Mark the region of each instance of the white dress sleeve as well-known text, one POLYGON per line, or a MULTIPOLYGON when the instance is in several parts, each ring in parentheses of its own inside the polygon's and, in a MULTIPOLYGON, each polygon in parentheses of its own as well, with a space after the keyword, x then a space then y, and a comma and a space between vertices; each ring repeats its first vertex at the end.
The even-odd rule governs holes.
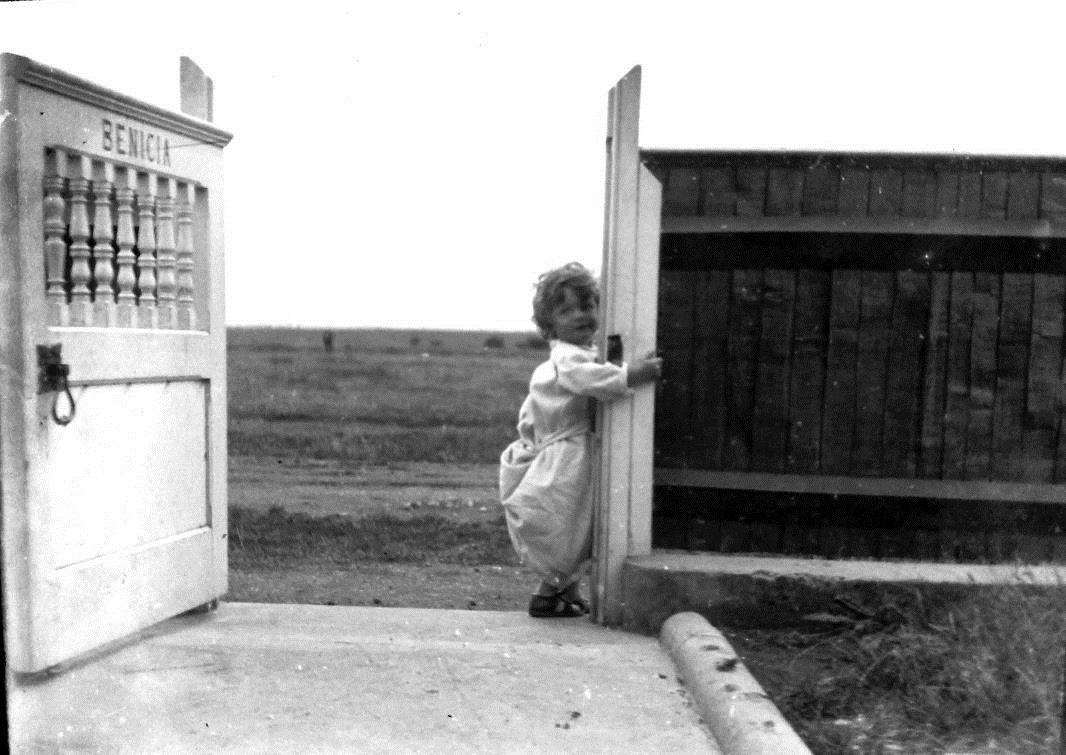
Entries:
POLYGON ((632 393, 627 384, 628 367, 624 364, 620 366, 609 363, 598 363, 591 352, 577 348, 561 350, 553 356, 559 386, 574 394, 593 397, 602 400, 608 400, 628 395, 632 393))

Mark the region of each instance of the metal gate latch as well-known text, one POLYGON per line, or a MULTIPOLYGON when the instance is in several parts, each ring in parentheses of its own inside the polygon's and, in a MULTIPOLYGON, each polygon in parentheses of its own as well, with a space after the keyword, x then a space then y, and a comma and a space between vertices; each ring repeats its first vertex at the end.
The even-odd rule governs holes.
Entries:
POLYGON ((68 384, 69 366, 62 362, 61 343, 51 345, 37 345, 38 369, 38 394, 55 392, 51 413, 53 420, 63 427, 71 422, 75 414, 76 406, 68 384), (70 410, 61 416, 58 410, 60 397, 65 393, 70 410))

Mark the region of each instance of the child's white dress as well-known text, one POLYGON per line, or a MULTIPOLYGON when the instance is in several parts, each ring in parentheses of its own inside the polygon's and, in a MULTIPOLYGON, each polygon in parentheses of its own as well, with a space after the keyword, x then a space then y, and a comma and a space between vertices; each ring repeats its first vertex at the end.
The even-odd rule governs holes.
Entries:
POLYGON ((562 588, 577 579, 591 552, 592 531, 591 464, 589 445, 589 398, 608 400, 629 394, 626 366, 596 363, 597 350, 553 339, 549 360, 538 366, 533 373, 528 394, 519 412, 519 438, 502 453, 500 469, 500 498, 504 508, 510 537, 523 563, 535 569, 543 580, 562 588))

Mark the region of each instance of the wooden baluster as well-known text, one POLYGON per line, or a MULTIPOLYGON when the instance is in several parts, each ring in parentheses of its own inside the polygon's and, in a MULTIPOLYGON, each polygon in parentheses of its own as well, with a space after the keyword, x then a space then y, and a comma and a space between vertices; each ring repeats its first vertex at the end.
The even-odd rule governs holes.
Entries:
POLYGON ((137 327, 136 298, 134 290, 137 281, 134 268, 136 257, 133 251, 136 243, 133 218, 133 203, 135 191, 136 174, 132 169, 126 168, 119 171, 116 189, 117 221, 117 240, 118 250, 117 257, 118 271, 116 280, 118 288, 118 325, 122 327, 137 327))
POLYGON ((195 298, 193 270, 194 266, 194 250, 192 228, 193 204, 195 200, 195 186, 184 182, 179 188, 179 201, 177 213, 177 294, 178 326, 182 329, 193 330, 196 326, 195 298))
POLYGON ((63 191, 65 186, 66 154, 61 151, 49 150, 47 156, 47 172, 44 181, 45 196, 43 205, 47 286, 47 295, 49 311, 49 325, 62 326, 69 324, 65 272, 66 243, 65 239, 66 227, 66 203, 63 197, 63 191))
POLYGON ((114 167, 109 163, 95 163, 94 168, 93 193, 94 197, 93 251, 95 286, 94 299, 94 325, 107 327, 115 325, 115 295, 113 284, 115 273, 114 265, 115 255, 111 205, 114 174, 114 167))
POLYGON ((177 326, 175 305, 176 283, 176 271, 174 213, 174 180, 160 177, 159 182, 159 192, 156 200, 157 262, 157 275, 158 319, 160 328, 171 329, 177 326))
POLYGON ((138 253, 137 261, 139 270, 138 283, 139 292, 138 323, 141 328, 156 328, 158 324, 155 292, 157 283, 156 272, 155 187, 155 175, 141 173, 137 179, 137 199, 139 226, 137 243, 138 253))
POLYGON ((91 250, 88 241, 90 232, 88 219, 87 200, 90 186, 88 158, 73 155, 70 161, 71 175, 69 182, 70 194, 70 227, 69 231, 71 239, 70 251, 71 261, 70 281, 71 287, 70 324, 74 326, 88 326, 93 324, 93 311, 89 286, 92 276, 90 265, 91 250))

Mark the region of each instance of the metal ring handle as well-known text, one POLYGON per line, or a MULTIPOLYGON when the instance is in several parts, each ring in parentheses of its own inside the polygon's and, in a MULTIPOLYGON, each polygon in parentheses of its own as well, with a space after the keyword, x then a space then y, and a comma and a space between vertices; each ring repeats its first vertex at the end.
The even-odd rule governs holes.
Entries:
POLYGON ((65 377, 62 380, 62 390, 55 393, 51 413, 52 418, 58 425, 63 426, 70 424, 74 417, 76 412, 76 404, 68 383, 65 377), (65 393, 70 405, 69 413, 61 417, 58 412, 58 407, 60 396, 65 393))

